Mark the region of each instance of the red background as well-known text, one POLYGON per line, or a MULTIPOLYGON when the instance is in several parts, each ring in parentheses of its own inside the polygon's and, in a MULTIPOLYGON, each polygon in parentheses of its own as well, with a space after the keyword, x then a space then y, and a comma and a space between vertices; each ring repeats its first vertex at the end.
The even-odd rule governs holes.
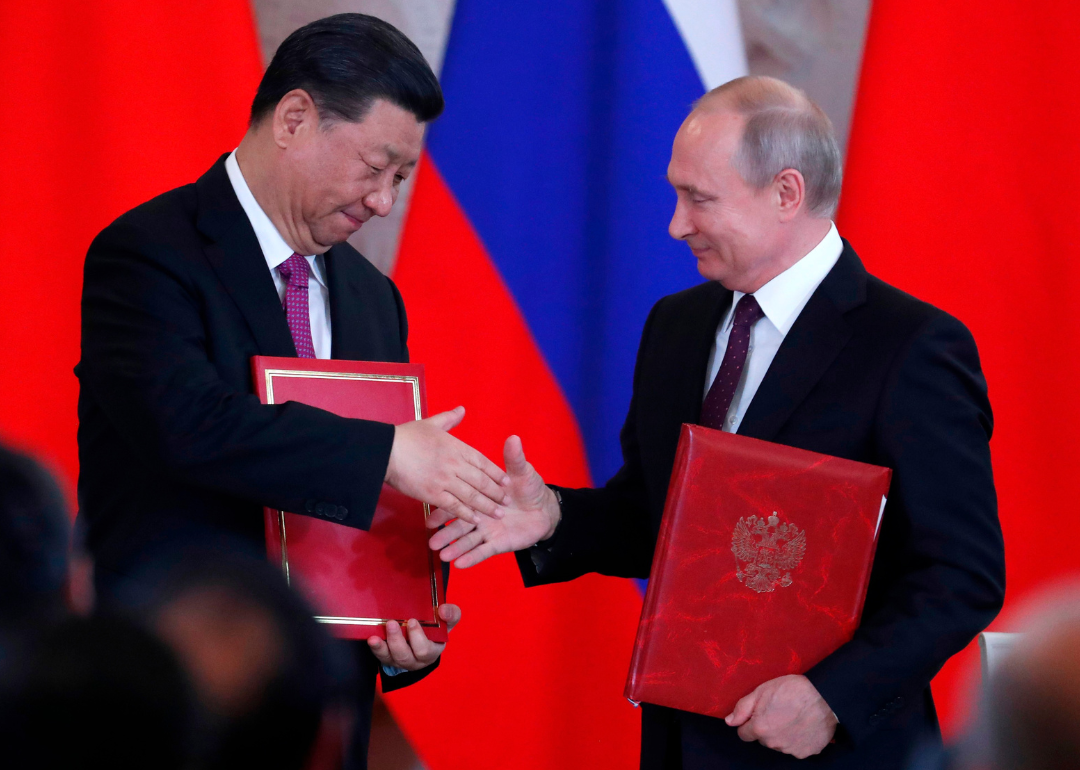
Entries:
MULTIPOLYGON (((1080 166, 1079 12, 1073 2, 875 0, 850 144, 839 226, 874 273, 955 314, 971 328, 979 344, 996 414, 992 446, 1007 548, 1009 605, 1015 606, 1047 580, 1078 569, 1074 442, 1080 420, 1076 401, 1080 226, 1071 187, 1080 166)), ((118 214, 157 193, 194 179, 239 141, 262 66, 254 25, 246 0, 100 1, 92 3, 0 2, 0 113, 6 136, 0 166, 0 436, 53 462, 72 490, 76 476, 78 306, 83 256, 92 237, 118 214)), ((636 611, 633 594, 598 577, 536 592, 532 605, 502 607, 506 616, 478 617, 455 634, 463 665, 448 663, 444 675, 471 730, 494 752, 577 732, 579 713, 607 713, 621 688, 624 657, 629 639, 613 639, 590 658, 600 669, 579 668, 595 682, 619 682, 614 694, 589 687, 568 691, 510 670, 484 667, 486 633, 518 641, 521 662, 580 667, 582 645, 598 645, 609 620, 636 611), (522 686, 523 730, 521 740, 484 733, 485 698, 522 686), (565 636, 548 645, 529 643, 532 618, 545 608, 558 607, 565 636), (614 598, 598 607, 587 599, 598 592, 614 598), (533 705, 562 703, 560 712, 533 705)), ((543 470, 569 482, 583 461, 577 436, 557 434, 564 422, 515 413, 501 395, 511 380, 515 387, 546 387, 545 364, 527 352, 505 362, 501 377, 478 378, 440 359, 440 345, 466 334, 475 348, 528 337, 528 329, 493 325, 490 318, 520 318, 513 307, 492 308, 474 302, 454 307, 455 323, 441 323, 440 276, 422 262, 409 263, 406 233, 398 278, 408 290, 415 358, 433 362, 430 391, 434 410, 467 400, 488 410, 470 412, 459 434, 493 456, 509 429, 535 444, 559 447, 533 459, 543 470), (447 377, 471 379, 467 393, 440 386, 433 372, 441 366, 447 377)), ((559 745, 581 761, 634 755, 635 715, 627 709, 608 729, 614 746, 588 738, 559 745)), ((456 579, 461 590, 495 603, 491 585, 518 579, 505 558, 456 579)), ((947 729, 959 725, 962 657, 934 683, 947 729)), ((489 266, 465 261, 474 298, 499 277, 489 266)), ((401 711, 423 708, 402 694, 401 711)), ((448 752, 432 733, 427 746, 448 752)), ((450 244, 446 231, 429 235, 450 244)))

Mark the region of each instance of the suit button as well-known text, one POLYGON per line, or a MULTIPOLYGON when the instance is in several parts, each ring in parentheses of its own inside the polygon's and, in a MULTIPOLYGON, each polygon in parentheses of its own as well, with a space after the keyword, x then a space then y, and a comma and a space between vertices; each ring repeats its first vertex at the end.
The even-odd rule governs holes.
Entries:
POLYGON ((305 504, 305 509, 307 513, 314 513, 316 504, 314 500, 306 500, 304 506, 305 504))
POLYGON ((903 707, 904 703, 904 697, 900 696, 896 698, 894 702, 897 708, 903 707))
POLYGON ((348 513, 348 509, 343 506, 339 506, 338 511, 338 520, 343 521, 347 517, 348 513))
POLYGON ((315 513, 320 516, 326 516, 327 512, 327 506, 324 502, 320 502, 315 505, 315 513))
POLYGON ((872 726, 876 726, 881 720, 880 714, 874 713, 869 719, 869 724, 872 726))

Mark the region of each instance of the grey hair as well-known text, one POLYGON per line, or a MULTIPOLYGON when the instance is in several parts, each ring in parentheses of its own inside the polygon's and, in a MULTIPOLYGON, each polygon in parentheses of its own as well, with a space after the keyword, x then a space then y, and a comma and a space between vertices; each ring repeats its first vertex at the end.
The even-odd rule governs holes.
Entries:
POLYGON ((762 189, 772 182, 778 174, 786 169, 797 169, 804 177, 808 211, 817 217, 832 218, 836 212, 842 184, 842 159, 832 124, 827 115, 802 91, 773 77, 750 76, 732 80, 710 91, 694 105, 694 110, 729 109, 743 116, 746 122, 740 144, 731 162, 746 183, 757 189, 762 189))

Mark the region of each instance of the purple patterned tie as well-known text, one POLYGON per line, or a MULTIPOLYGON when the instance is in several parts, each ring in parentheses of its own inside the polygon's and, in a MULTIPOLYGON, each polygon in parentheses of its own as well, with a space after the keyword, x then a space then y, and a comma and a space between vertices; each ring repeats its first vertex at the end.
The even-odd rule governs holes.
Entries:
POLYGON ((752 294, 745 294, 735 308, 733 324, 722 363, 703 403, 700 425, 719 430, 723 429, 725 420, 737 387, 741 378, 749 348, 750 335, 753 324, 765 314, 752 294))
POLYGON ((288 325, 298 356, 302 358, 316 358, 312 336, 309 309, 309 264, 304 256, 295 253, 277 268, 287 284, 283 306, 286 312, 288 325))

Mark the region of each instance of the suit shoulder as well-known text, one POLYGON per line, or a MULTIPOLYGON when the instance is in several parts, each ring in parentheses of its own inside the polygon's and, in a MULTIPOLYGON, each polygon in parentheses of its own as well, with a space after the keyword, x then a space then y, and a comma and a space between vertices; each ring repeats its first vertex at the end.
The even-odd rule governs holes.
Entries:
POLYGON ((702 313, 715 309, 717 303, 723 299, 730 297, 731 292, 715 281, 706 281, 697 285, 663 297, 654 304, 651 315, 661 320, 686 316, 700 318, 702 313))
POLYGON ((872 324, 879 327, 891 327, 907 336, 916 335, 927 329, 946 329, 970 337, 970 333, 963 323, 945 311, 930 303, 920 299, 872 275, 867 275, 867 293, 865 306, 868 318, 872 324))
POLYGON ((185 231, 195 234, 196 198, 195 184, 191 183, 165 192, 127 211, 103 229, 94 240, 90 250, 101 243, 119 241, 127 243, 143 240, 152 241, 174 238, 185 231))

